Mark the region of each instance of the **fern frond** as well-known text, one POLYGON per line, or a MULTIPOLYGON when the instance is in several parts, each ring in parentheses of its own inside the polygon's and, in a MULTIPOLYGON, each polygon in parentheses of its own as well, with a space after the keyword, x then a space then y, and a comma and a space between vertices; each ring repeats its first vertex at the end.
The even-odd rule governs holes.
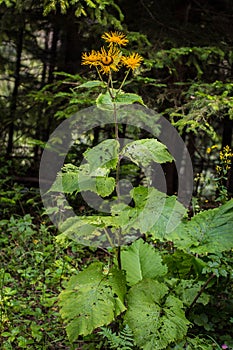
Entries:
POLYGON ((98 333, 101 335, 105 338, 107 339, 108 345, 109 347, 110 345, 110 349, 125 350, 131 350, 135 348, 135 343, 133 339, 133 334, 131 330, 127 324, 122 331, 121 331, 117 334, 114 332, 109 328, 105 327, 101 327, 101 331, 98 333))

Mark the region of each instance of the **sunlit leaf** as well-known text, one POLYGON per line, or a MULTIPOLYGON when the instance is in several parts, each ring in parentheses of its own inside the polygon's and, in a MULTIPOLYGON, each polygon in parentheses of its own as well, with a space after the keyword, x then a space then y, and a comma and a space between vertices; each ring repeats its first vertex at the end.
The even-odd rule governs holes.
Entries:
POLYGON ((159 253, 155 251, 153 247, 147 243, 140 239, 133 243, 133 244, 122 251, 121 256, 122 263, 122 267, 126 272, 126 278, 129 285, 131 286, 135 284, 144 278, 155 278, 159 276, 162 276, 166 274, 167 270, 166 266, 162 264, 162 259, 159 253))
POLYGON ((144 139, 142 140, 137 140, 129 143, 122 149, 121 154, 129 159, 136 164, 146 167, 152 162, 162 163, 171 162, 173 158, 168 151, 165 145, 155 139, 144 139))
POLYGON ((170 294, 166 285, 155 280, 145 279, 132 287, 127 295, 128 309, 125 316, 125 320, 132 330, 135 338, 136 344, 146 350, 157 349, 166 349, 169 343, 182 339, 186 335, 189 323, 185 316, 182 301, 170 294))
POLYGON ((78 275, 71 277, 65 290, 62 291, 59 297, 59 303, 61 307, 60 313, 66 323, 66 330, 70 341, 73 342, 81 335, 85 336, 92 333, 95 328, 111 323, 121 312, 125 311, 124 298, 126 290, 125 287, 125 279, 123 273, 114 268, 109 270, 107 275, 103 273, 104 264, 97 262, 92 264, 78 275))

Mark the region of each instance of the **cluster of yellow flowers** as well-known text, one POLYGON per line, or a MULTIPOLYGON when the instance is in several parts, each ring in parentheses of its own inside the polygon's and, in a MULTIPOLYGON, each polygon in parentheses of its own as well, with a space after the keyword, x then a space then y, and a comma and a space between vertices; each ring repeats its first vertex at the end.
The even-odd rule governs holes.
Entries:
POLYGON ((230 147, 228 145, 223 148, 223 151, 220 151, 219 156, 220 156, 220 160, 224 162, 226 164, 230 164, 231 162, 231 158, 233 157, 233 153, 230 147))
POLYGON ((112 71, 118 71, 121 66, 125 66, 126 68, 134 70, 140 66, 143 59, 138 53, 133 53, 128 56, 124 56, 120 50, 120 46, 127 46, 128 40, 124 34, 120 32, 112 32, 108 33, 103 33, 102 37, 108 45, 107 51, 103 46, 100 51, 93 50, 89 53, 82 53, 82 64, 84 65, 95 66, 101 73, 108 74, 112 71))
POLYGON ((233 153, 230 147, 228 145, 224 147, 222 151, 219 152, 219 156, 222 166, 222 167, 218 165, 217 164, 216 169, 217 173, 219 173, 221 172, 223 168, 227 171, 230 169, 230 165, 232 160, 233 154, 233 153))

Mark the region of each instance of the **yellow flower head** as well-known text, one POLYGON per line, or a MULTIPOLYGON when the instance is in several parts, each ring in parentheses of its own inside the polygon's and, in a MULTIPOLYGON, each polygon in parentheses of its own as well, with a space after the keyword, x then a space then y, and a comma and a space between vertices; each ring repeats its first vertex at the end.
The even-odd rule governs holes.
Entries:
POLYGON ((100 52, 98 52, 94 50, 92 50, 91 53, 83 53, 82 56, 82 65, 88 65, 92 66, 92 65, 96 66, 100 64, 100 52))
POLYGON ((133 53, 128 56, 122 56, 121 61, 127 68, 134 70, 140 66, 143 59, 138 53, 133 53))
POLYGON ((119 65, 121 57, 121 51, 113 47, 109 47, 111 48, 107 51, 102 46, 100 54, 100 67, 101 67, 100 71, 106 74, 109 74, 111 70, 118 71, 119 69, 119 65))
POLYGON ((124 34, 120 32, 116 31, 117 32, 104 33, 102 36, 103 39, 108 43, 110 47, 114 45, 124 46, 127 45, 128 41, 128 40, 124 34))
POLYGON ((223 164, 224 163, 229 164, 231 163, 231 159, 233 156, 233 152, 232 154, 231 149, 228 145, 224 147, 222 151, 219 152, 219 157, 223 164))
POLYGON ((223 160, 224 156, 224 154, 221 150, 219 153, 219 156, 220 160, 223 160))
POLYGON ((222 169, 218 164, 216 167, 217 174, 218 173, 220 173, 222 169))
POLYGON ((231 150, 229 146, 230 145, 226 145, 223 150, 224 150, 225 153, 229 153, 231 150))

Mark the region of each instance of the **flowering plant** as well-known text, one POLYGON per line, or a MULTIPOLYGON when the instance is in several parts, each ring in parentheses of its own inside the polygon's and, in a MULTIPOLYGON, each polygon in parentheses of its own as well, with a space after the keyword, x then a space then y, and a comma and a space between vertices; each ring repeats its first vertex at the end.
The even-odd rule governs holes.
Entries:
POLYGON ((122 67, 128 68, 127 74, 128 76, 129 71, 139 68, 143 59, 138 53, 132 53, 128 56, 124 56, 120 48, 122 46, 127 46, 128 40, 124 34, 120 32, 110 32, 102 35, 102 37, 108 45, 108 49, 102 46, 100 51, 93 50, 89 53, 83 53, 82 58, 82 64, 84 65, 95 66, 100 77, 102 81, 101 73, 108 74, 110 78, 113 71, 118 71, 122 67))
POLYGON ((219 153, 219 163, 216 167, 217 178, 215 178, 216 183, 216 187, 218 195, 216 201, 220 201, 222 203, 226 203, 229 198, 227 187, 228 178, 232 160, 233 156, 233 153, 230 147, 227 144, 219 153))
POLYGON ((103 102, 108 105, 112 105, 112 110, 116 109, 116 103, 123 104, 130 104, 136 102, 143 104, 141 97, 132 93, 125 93, 122 89, 130 72, 135 72, 140 66, 143 60, 142 56, 135 52, 131 53, 127 56, 123 54, 121 47, 127 45, 128 40, 124 34, 120 32, 112 32, 108 33, 104 33, 102 37, 107 45, 107 47, 101 47, 100 51, 92 50, 89 53, 85 52, 82 55, 82 64, 87 65, 91 67, 95 67, 100 80, 88 82, 78 87, 88 87, 86 88, 101 86, 107 88, 107 93, 99 96, 97 103, 101 104, 103 102), (120 69, 124 69, 125 73, 124 77, 118 88, 114 88, 113 74, 119 71, 120 69), (107 80, 104 79, 107 75, 107 80))
MULTIPOLYGON (((138 102, 143 104, 141 97, 132 93, 125 93, 122 89, 130 72, 140 67, 143 58, 137 53, 132 53, 125 57, 121 48, 129 42, 126 36, 119 32, 109 32, 102 36, 108 46, 97 51, 93 50, 82 55, 82 64, 95 68, 100 79, 83 83, 79 88, 105 87, 105 92, 99 94, 96 101, 97 107, 76 113, 69 126, 76 133, 94 128, 100 120, 102 124, 115 124, 115 137, 106 139, 83 153, 83 161, 81 165, 65 164, 49 191, 75 195, 84 193, 87 205, 99 211, 91 214, 87 211, 81 215, 69 216, 59 227, 61 234, 57 236, 57 241, 64 244, 67 238, 88 246, 96 246, 106 253, 105 262, 95 261, 82 271, 72 276, 59 296, 60 313, 65 323, 68 336, 71 342, 76 342, 79 336, 85 337, 105 326, 111 327, 113 323, 120 331, 124 325, 128 331, 129 338, 123 345, 118 343, 116 348, 133 349, 173 349, 173 345, 188 341, 187 334, 190 323, 188 316, 193 321, 197 304, 208 305, 209 297, 205 291, 208 284, 216 279, 217 273, 208 270, 207 253, 221 253, 233 246, 233 239, 231 235, 233 200, 218 208, 200 213, 190 220, 186 218, 181 220, 186 210, 182 204, 178 202, 176 196, 168 196, 154 187, 152 179, 153 169, 151 164, 155 163, 160 164, 173 161, 173 157, 165 145, 154 138, 132 140, 128 138, 120 139, 118 135, 119 124, 137 128, 154 123, 158 119, 149 109, 140 106, 120 107, 138 102), (125 174, 122 169, 128 161, 133 168, 133 176, 142 168, 144 175, 133 183, 123 182, 125 174), (113 75, 121 69, 125 69, 125 75, 118 88, 114 88, 113 75), (203 279, 207 273, 211 273, 204 284, 203 279), (165 249, 167 242, 174 251, 165 249), (94 203, 89 193, 94 194, 94 203), (141 119, 135 120, 139 113, 141 119), (165 247, 163 254, 160 247, 165 247)), ((152 135, 153 128, 144 129, 152 135)))

